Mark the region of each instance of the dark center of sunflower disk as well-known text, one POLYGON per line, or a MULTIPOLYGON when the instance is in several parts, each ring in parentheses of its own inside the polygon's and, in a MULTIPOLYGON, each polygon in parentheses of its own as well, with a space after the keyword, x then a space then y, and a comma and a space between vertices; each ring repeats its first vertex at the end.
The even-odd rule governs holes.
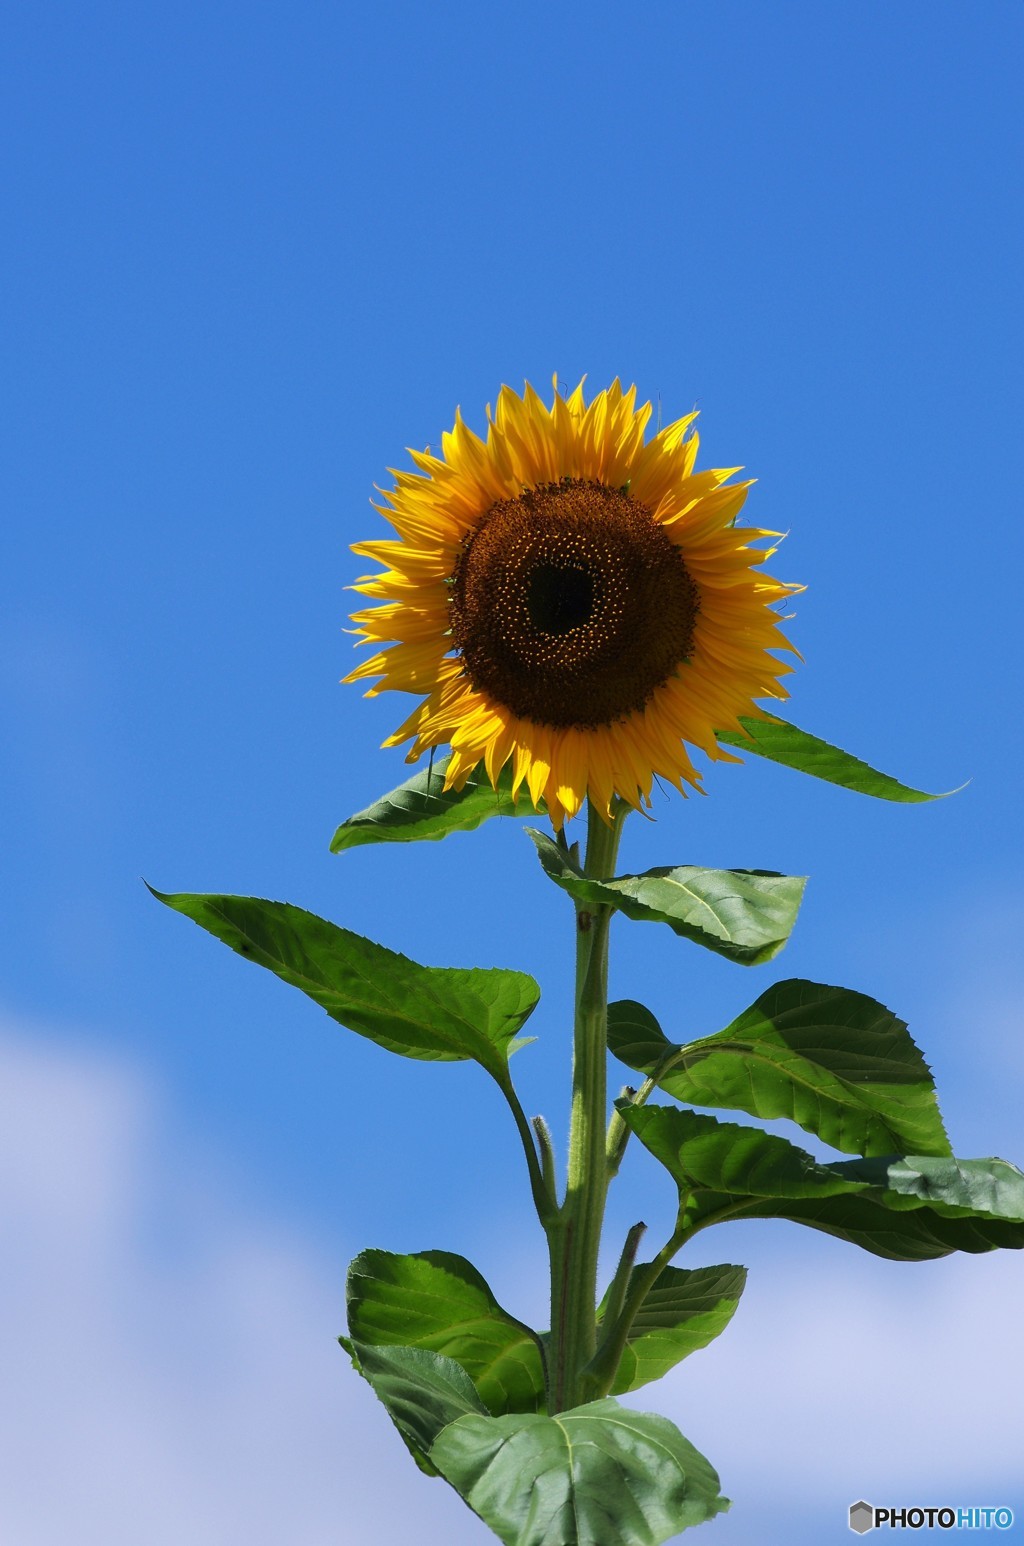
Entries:
POLYGON ((557 727, 598 728, 638 711, 691 653, 699 597, 678 549, 647 509, 625 493, 595 482, 570 479, 538 487, 492 506, 468 537, 460 553, 451 582, 451 628, 470 682, 519 717, 557 727))

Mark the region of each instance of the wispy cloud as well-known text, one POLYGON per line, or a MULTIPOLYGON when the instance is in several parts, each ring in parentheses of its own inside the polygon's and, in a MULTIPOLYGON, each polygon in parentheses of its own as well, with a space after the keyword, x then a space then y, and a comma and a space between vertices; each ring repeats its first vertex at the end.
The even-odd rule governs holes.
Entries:
MULTIPOLYGON (((493 1539, 446 1487, 416 1474, 389 1422, 332 1342, 340 1326, 345 1241, 336 1256, 260 1208, 227 1163, 169 1113, 148 1076, 25 1027, 8 1026, 0 1038, 0 1217, 5 1246, 0 1302, 7 1351, 0 1400, 0 1538, 20 1546, 280 1546, 469 1545, 493 1539)), ((997 1503, 1018 1480, 1024 1372, 1024 1257, 1010 1253, 900 1268, 795 1229, 737 1226, 714 1236, 721 1257, 753 1264, 748 1292, 728 1333, 635 1403, 670 1415, 718 1467, 735 1511, 707 1528, 717 1546, 763 1539, 764 1507, 793 1544, 845 1538, 845 1506, 855 1498, 997 1503)), ((500 1292, 518 1304, 514 1270, 500 1292)))
POLYGON ((262 1217, 198 1142, 174 1130, 145 1078, 9 1028, 0 1038, 0 1225, 5 1243, 0 1299, 5 1348, 0 1404, 0 1539, 15 1546, 151 1546, 350 1546, 414 1540, 428 1546, 467 1546, 490 1538, 447 1487, 417 1474, 385 1415, 333 1342, 342 1321, 342 1255, 335 1264, 279 1221, 262 1217))
POLYGON ((808 1516, 809 1542, 843 1537, 846 1506, 862 1496, 879 1504, 1019 1504, 1022 1500, 1021 1425, 1024 1414, 1024 1331, 1020 1311, 1024 1282, 1024 1258, 1017 1252, 947 1258, 935 1263, 895 1264, 875 1260, 837 1242, 794 1241, 792 1255, 768 1255, 723 1229, 714 1242, 738 1247, 725 1258, 752 1262, 747 1291, 732 1323, 721 1340, 679 1367, 659 1388, 658 1404, 715 1462, 735 1506, 716 1534, 718 1546, 754 1540, 766 1505, 775 1519, 808 1516))

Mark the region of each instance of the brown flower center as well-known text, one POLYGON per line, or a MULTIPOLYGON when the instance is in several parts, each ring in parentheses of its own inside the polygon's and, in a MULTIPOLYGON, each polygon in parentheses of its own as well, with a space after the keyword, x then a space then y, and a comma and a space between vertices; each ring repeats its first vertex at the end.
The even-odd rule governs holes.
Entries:
POLYGON ((492 506, 465 540, 452 576, 450 606, 452 635, 471 683, 520 718, 557 727, 597 728, 640 710, 691 653, 700 596, 677 547, 647 509, 624 492, 590 480, 569 479, 544 485, 492 506))

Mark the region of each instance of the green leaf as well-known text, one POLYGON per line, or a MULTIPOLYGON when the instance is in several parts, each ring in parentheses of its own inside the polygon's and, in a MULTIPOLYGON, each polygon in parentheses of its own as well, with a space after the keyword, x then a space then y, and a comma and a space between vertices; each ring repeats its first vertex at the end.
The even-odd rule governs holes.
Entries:
POLYGON ((924 1204, 951 1218, 988 1216, 1024 1223, 1024 1172, 1000 1159, 961 1160, 951 1156, 925 1156, 915 1155, 841 1163, 833 1168, 864 1180, 870 1187, 885 1188, 890 1197, 888 1207, 914 1209, 924 1204))
MULTIPOLYGON (((428 1477, 437 1477, 441 1474, 431 1463, 422 1449, 396 1424, 398 1432, 418 1468, 428 1477)), ((361 1362, 356 1344, 349 1337, 339 1336, 337 1340, 349 1357, 356 1372, 373 1387, 373 1383, 370 1379, 361 1362)))
POLYGON ((544 1374, 538 1342, 530 1330, 500 1307, 483 1277, 469 1262, 457 1255, 436 1251, 401 1256, 381 1250, 366 1250, 349 1267, 347 1286, 348 1327, 354 1342, 376 1346, 391 1345, 418 1347, 452 1359, 466 1371, 483 1403, 493 1415, 515 1412, 535 1412, 544 1406, 544 1374))
POLYGON ((866 763, 789 723, 773 717, 762 719, 741 717, 739 722, 747 734, 718 730, 715 735, 720 742, 829 782, 872 797, 903 803, 919 803, 945 798, 946 794, 931 794, 910 787, 890 776, 873 769, 866 763))
POLYGON ((333 853, 370 843, 439 840, 454 832, 474 830, 491 817, 544 814, 545 806, 533 806, 525 786, 513 801, 511 765, 506 764, 494 789, 481 766, 470 775, 462 791, 444 790, 444 779, 449 757, 436 762, 432 770, 420 772, 361 812, 354 814, 337 828, 330 846, 333 853))
POLYGON ((160 901, 187 916, 238 952, 307 994, 335 1020, 389 1050, 414 1059, 437 1061, 476 1060, 502 1084, 506 1083, 509 1046, 539 1001, 539 988, 532 978, 522 973, 497 969, 429 968, 290 904, 238 896, 153 893, 160 901))
POLYGON ((729 1506, 719 1494, 719 1479, 711 1466, 667 1419, 622 1407, 609 1397, 553 1416, 462 1417, 441 1431, 430 1450, 431 1461, 506 1546, 658 1546, 689 1526, 698 1525, 729 1506))
MULTIPOLYGON (((705 1194, 735 1198, 817 1198, 865 1189, 865 1183, 841 1175, 841 1167, 818 1164, 808 1153, 784 1139, 755 1128, 720 1121, 711 1117, 667 1106, 636 1107, 624 1100, 616 1104, 627 1124, 655 1156, 667 1167, 682 1191, 693 1193, 696 1200, 705 1194)), ((707 1210, 702 1201, 693 1205, 702 1218, 707 1210)))
POLYGON ((658 1086, 677 1099, 693 1105, 742 1110, 762 1119, 788 1118, 842 1152, 866 1155, 905 1153, 948 1155, 951 1151, 937 1105, 931 1072, 903 1022, 871 997, 849 990, 792 978, 774 985, 722 1032, 682 1046, 669 1043, 651 1012, 636 1002, 620 1001, 608 1006, 608 1044, 613 1053, 629 1067, 657 1080, 658 1086))
POLYGON ((965 1161, 933 1156, 890 1157, 822 1164, 781 1137, 671 1107, 636 1107, 622 1100, 617 1105, 628 1126, 669 1171, 679 1188, 682 1218, 692 1232, 727 1219, 779 1217, 814 1227, 893 1260, 924 1260, 958 1251, 982 1252, 999 1247, 1019 1249, 1024 1245, 1024 1173, 1000 1159, 965 1161))
MULTIPOLYGON (((932 1156, 909 1156, 841 1163, 833 1168, 865 1182, 878 1181, 861 1194, 831 1200, 821 1212, 811 1202, 778 1205, 774 1213, 852 1241, 879 1255, 897 1259, 930 1259, 958 1251, 976 1254, 998 1248, 1017 1249, 1024 1247, 1024 1174, 1002 1159, 959 1160, 932 1156)), ((769 1216, 763 1204, 755 1216, 769 1216)))
MULTIPOLYGON (((633 1322, 610 1394, 620 1395, 658 1379, 689 1354, 702 1348, 719 1336, 733 1316, 746 1281, 746 1268, 724 1265, 687 1270, 665 1267, 654 1282, 633 1322)), ((637 1265, 633 1272, 642 1272, 646 1268, 637 1265)))
POLYGON ((353 1342, 358 1371, 367 1379, 408 1444, 422 1455, 429 1456, 432 1445, 444 1428, 467 1416, 488 1415, 467 1373, 453 1360, 419 1348, 379 1346, 353 1342))
POLYGON ((543 833, 527 827, 547 875, 579 903, 594 907, 608 904, 634 920, 665 922, 674 932, 740 964, 755 965, 771 959, 780 951, 793 929, 806 881, 804 877, 791 877, 763 871, 724 871, 690 867, 663 868, 603 881, 588 879, 562 848, 543 833))

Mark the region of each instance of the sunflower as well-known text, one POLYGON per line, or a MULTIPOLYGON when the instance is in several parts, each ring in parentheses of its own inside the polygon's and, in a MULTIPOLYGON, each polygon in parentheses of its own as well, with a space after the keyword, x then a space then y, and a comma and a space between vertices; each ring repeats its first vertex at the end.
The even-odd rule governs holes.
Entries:
POLYGON ((529 384, 521 396, 503 386, 484 441, 468 428, 459 413, 438 454, 410 452, 416 472, 392 472, 396 483, 379 509, 399 534, 397 539, 359 543, 352 551, 386 566, 353 588, 380 603, 352 615, 360 637, 378 649, 344 680, 380 678, 367 697, 392 688, 422 695, 422 701, 384 746, 411 742, 410 763, 431 747, 451 745, 444 787, 459 789, 481 762, 492 785, 509 762, 515 793, 525 785, 535 806, 543 799, 556 828, 589 798, 608 817, 616 796, 642 809, 658 775, 684 792, 702 782, 684 742, 715 759, 737 760, 717 744, 716 730, 739 730, 739 716, 757 716, 756 697, 786 698, 779 679, 791 668, 768 652, 792 648, 780 632, 776 605, 800 587, 771 579, 758 568, 776 549, 753 546, 775 534, 736 525, 750 483, 726 481, 741 469, 694 470, 698 444, 691 413, 644 441, 651 410, 616 381, 586 404, 582 384, 547 408, 529 384))

